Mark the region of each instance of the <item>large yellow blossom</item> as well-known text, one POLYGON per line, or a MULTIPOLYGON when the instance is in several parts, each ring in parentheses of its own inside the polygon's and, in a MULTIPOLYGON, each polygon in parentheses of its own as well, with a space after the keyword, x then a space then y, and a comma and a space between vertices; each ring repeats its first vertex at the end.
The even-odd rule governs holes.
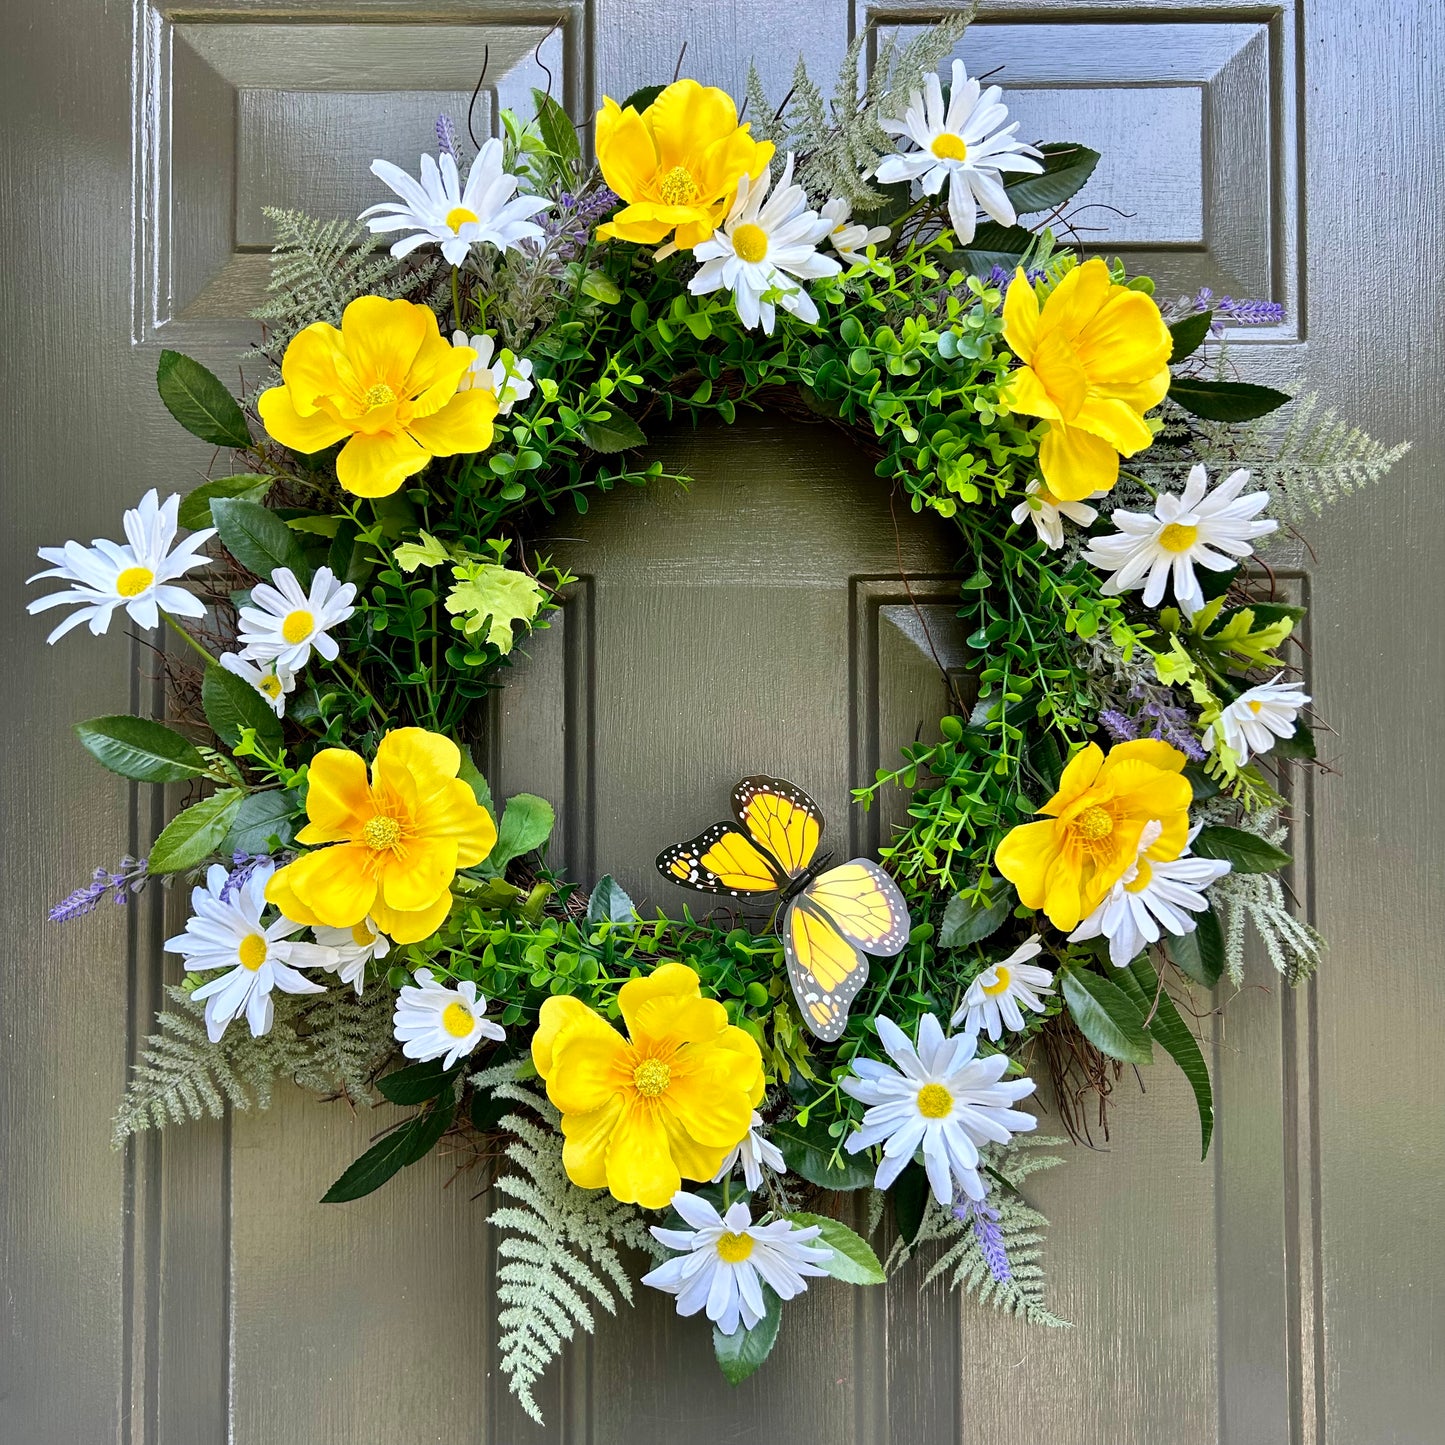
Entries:
POLYGON ((628 204, 597 231, 600 238, 614 238, 641 244, 657 244, 675 231, 673 246, 688 251, 709 237, 729 209, 743 174, 756 180, 772 158, 774 145, 752 139, 748 124, 739 125, 734 101, 723 91, 686 78, 668 85, 641 114, 631 105, 624 110, 608 97, 596 119, 596 156, 606 182, 628 204))
POLYGON ((1151 820, 1161 824, 1161 832, 1146 856, 1160 862, 1178 857, 1187 841, 1192 787, 1181 774, 1186 755, 1164 742, 1146 739, 1118 744, 1106 756, 1095 743, 1085 747, 1065 768, 1057 793, 1039 810, 1047 819, 1014 827, 996 850, 996 867, 1015 886, 1024 905, 1043 910, 1058 929, 1070 931, 1102 901, 1110 888, 1136 860, 1144 828, 1151 820))
POLYGON ((468 346, 455 346, 441 337, 435 315, 427 306, 366 295, 351 302, 344 311, 340 330, 322 321, 308 326, 290 342, 282 362, 283 385, 263 391, 258 403, 260 418, 273 439, 298 452, 313 453, 349 437, 337 460, 337 477, 344 488, 363 497, 390 495, 434 457, 483 451, 491 445, 498 404, 494 392, 479 388, 457 391, 478 353, 468 346))
POLYGON ((1170 383, 1171 336, 1152 297, 1112 282, 1106 262, 1096 258, 1077 266, 1063 278, 1040 309, 1035 291, 1020 268, 1008 289, 1004 305, 1004 337, 1023 365, 1009 375, 1003 399, 1014 412, 1046 419, 1048 425, 1040 447, 1040 466, 1049 491, 1069 502, 1112 487, 1117 479, 1120 454, 1133 455, 1153 441, 1142 415, 1163 400, 1170 383))
POLYGON ((483 861, 496 842, 496 826, 467 783, 457 777, 462 757, 456 744, 445 737, 416 727, 386 733, 379 744, 368 783, 366 764, 358 754, 342 749, 324 749, 310 762, 306 803, 309 822, 296 837, 304 846, 323 845, 276 872, 266 890, 267 899, 295 922, 353 928, 370 917, 380 930, 402 944, 426 938, 444 922, 451 905, 451 886, 457 870, 483 861))
POLYGON ((697 973, 680 963, 664 963, 648 976, 623 984, 618 997, 630 1040, 577 998, 555 995, 543 1003, 531 1053, 552 1102, 562 1112, 563 1162, 571 1181, 583 1188, 608 1188, 617 1199, 651 1208, 665 1208, 685 1179, 712 1180, 726 1156, 744 1137, 765 1088, 760 1048, 744 1030, 729 1024, 722 1004, 701 998, 697 973))

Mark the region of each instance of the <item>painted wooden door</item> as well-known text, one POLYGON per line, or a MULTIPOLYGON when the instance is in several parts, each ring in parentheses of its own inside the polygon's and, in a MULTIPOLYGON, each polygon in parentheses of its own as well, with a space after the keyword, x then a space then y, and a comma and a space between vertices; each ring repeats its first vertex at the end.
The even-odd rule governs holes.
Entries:
MULTIPOLYGON (((1442 295, 1430 249, 1441 217, 1442 11, 1406 0, 998 2, 964 42, 973 71, 1000 69, 1025 134, 1078 139, 1106 155, 1084 198, 1092 237, 1181 292, 1197 286, 1284 302, 1286 321, 1237 348, 1243 374, 1315 381, 1383 435, 1413 435, 1419 449, 1381 490, 1340 507, 1286 570, 1312 603, 1311 681, 1341 773, 1301 797, 1299 900, 1334 944, 1318 983, 1291 995, 1261 966, 1212 1035, 1222 1123, 1209 1165, 1198 1164, 1188 1095, 1163 1069, 1121 1088, 1109 1143, 1039 1180, 1055 1306, 1076 1328, 1038 1333, 905 1277, 879 1292, 818 1288, 792 1310, 774 1362, 736 1392, 719 1381, 703 1329, 677 1323, 656 1297, 573 1351, 544 1394, 552 1439, 886 1442, 1423 1444, 1441 1438, 1444 1090, 1436 747, 1445 692, 1439 605, 1442 295)), ((414 161, 438 109, 462 116, 485 54, 490 57, 473 124, 549 82, 577 113, 671 74, 684 39, 688 72, 738 91, 750 52, 779 96, 799 48, 826 74, 857 29, 926 21, 927 0, 112 0, 10 0, 3 67, 4 417, 6 713, 3 1001, 2 1445, 404 1445, 539 1440, 490 1375, 492 1245, 466 1183, 437 1158, 344 1210, 314 1202, 382 1121, 285 1093, 272 1110, 109 1150, 109 1116, 165 978, 163 900, 61 929, 43 923, 45 905, 154 831, 152 800, 84 767, 65 722, 143 704, 154 694, 149 656, 73 635, 53 653, 21 609, 34 546, 101 530, 148 484, 183 490, 209 461, 162 413, 151 386, 158 349, 169 344, 232 376, 264 274, 264 203, 351 214, 371 199, 370 158, 414 161)), ((611 868, 642 894, 651 852, 716 809, 740 770, 770 767, 799 778, 842 820, 847 788, 936 711, 955 643, 937 578, 954 564, 945 536, 894 513, 845 446, 778 420, 666 443, 699 478, 693 494, 624 497, 556 536, 587 580, 491 720, 498 781, 556 796, 575 872, 611 868)), ((853 842, 870 847, 877 821, 852 817, 853 842)))

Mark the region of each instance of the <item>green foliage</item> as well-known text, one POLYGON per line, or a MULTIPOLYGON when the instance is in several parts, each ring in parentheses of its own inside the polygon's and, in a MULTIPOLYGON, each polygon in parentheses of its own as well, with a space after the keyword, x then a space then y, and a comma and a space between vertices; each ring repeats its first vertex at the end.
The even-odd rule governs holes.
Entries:
POLYGON ((463 633, 469 637, 479 634, 502 655, 511 651, 516 624, 529 626, 546 599, 547 593, 534 579, 521 572, 484 562, 465 562, 454 569, 455 583, 445 597, 444 604, 448 612, 459 618, 463 633))
POLYGON ((418 1162, 434 1148, 453 1123, 456 1110, 456 1100, 447 1094, 434 1100, 410 1117, 354 1161, 323 1195, 321 1203, 344 1203, 363 1197, 375 1191, 402 1169, 418 1162))
POLYGON ((198 866, 218 851, 228 834, 244 796, 239 789, 225 789, 187 808, 172 819, 157 838, 149 856, 148 871, 154 875, 178 872, 198 866))
POLYGON ((762 1287, 765 1311, 762 1319, 751 1328, 738 1327, 731 1335, 723 1335, 716 1325, 712 1330, 714 1352, 720 1368, 728 1384, 737 1385, 755 1373, 767 1359, 777 1340, 781 1322, 781 1301, 773 1289, 764 1283, 762 1287))
POLYGON ((94 758, 111 771, 129 779, 157 783, 180 782, 207 775, 207 765, 198 750, 179 733, 153 720, 125 715, 114 715, 92 719, 75 725, 75 731, 81 743, 94 758))
POLYGON ((196 487, 183 498, 178 509, 179 525, 194 531, 215 525, 210 504, 217 499, 234 497, 260 504, 277 479, 267 474, 245 473, 211 480, 196 487))
POLYGON ((217 447, 244 449, 251 445, 250 432, 240 405, 213 373, 191 358, 171 350, 162 350, 158 363, 157 386, 162 401, 175 420, 191 434, 217 447))
POLYGON ((212 498, 211 515, 224 545, 237 562, 258 577, 269 580, 274 570, 281 567, 290 568, 304 588, 311 581, 311 569, 292 530, 270 510, 241 496, 212 498))
POLYGON ((822 1266, 830 1277, 855 1285, 873 1285, 885 1283, 887 1276, 875 1253, 865 1240, 841 1221, 830 1216, 799 1212, 788 1216, 790 1222, 799 1228, 819 1227, 821 1234, 816 1242, 833 1250, 833 1257, 822 1266))
POLYGON ((1087 1039, 1105 1055, 1136 1065, 1152 1063, 1152 1050, 1144 1019, 1144 1013, 1118 984, 1086 967, 1073 967, 1059 976, 1060 989, 1074 1021, 1087 1039))
POLYGON ((1175 404, 1197 416, 1218 422, 1243 422, 1257 419, 1289 403, 1289 395, 1276 389, 1255 384, 1223 381, 1214 381, 1175 375, 1170 384, 1169 397, 1175 404))

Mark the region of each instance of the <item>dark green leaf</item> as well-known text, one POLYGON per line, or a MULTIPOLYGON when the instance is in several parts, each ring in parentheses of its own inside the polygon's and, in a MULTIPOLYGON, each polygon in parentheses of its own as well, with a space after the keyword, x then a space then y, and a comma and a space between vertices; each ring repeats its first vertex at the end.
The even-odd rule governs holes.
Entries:
POLYGON ((1221 825, 1204 827, 1194 840, 1193 850, 1196 855, 1207 858, 1229 861, 1236 873, 1251 874, 1275 871, 1291 862, 1291 856, 1259 836, 1242 830, 1221 825))
POLYGON ((1191 784, 1193 801, 1197 802, 1206 800, 1217 795, 1220 790, 1218 785, 1204 770, 1202 766, 1191 763, 1184 768, 1183 775, 1191 784))
POLYGON ((632 900, 621 886, 611 875, 604 875, 594 888, 588 902, 585 921, 589 926, 605 922, 626 923, 633 920, 636 910, 632 900))
POLYGON ((970 274, 986 278, 996 264, 1011 274, 1021 264, 1024 255, 1036 239, 1033 233, 1020 226, 1005 227, 991 222, 978 227, 973 240, 960 254, 961 264, 970 274))
POLYGON ((247 680, 219 666, 207 666, 202 683, 202 705, 207 719, 218 738, 233 749, 240 741, 242 728, 251 728, 267 749, 275 749, 282 741, 282 724, 266 700, 247 680))
POLYGON ((211 505, 216 498, 240 497, 259 504, 277 479, 261 474, 240 474, 209 481, 195 488, 181 501, 178 511, 179 526, 192 530, 199 530, 213 525, 211 505))
POLYGON ((271 790, 247 795, 238 809, 222 851, 261 854, 273 852, 272 838, 282 847, 290 843, 294 835, 293 819, 300 810, 296 796, 289 791, 271 790))
POLYGON ((461 750, 461 764, 458 776, 470 786, 477 801, 482 805, 495 822, 496 812, 490 788, 484 776, 477 767, 469 747, 463 746, 461 750))
POLYGON ((984 941, 997 931, 1010 917, 1014 903, 1012 892, 1004 885, 1000 884, 990 905, 984 908, 977 907, 963 894, 955 895, 946 906, 939 935, 939 946, 945 948, 959 948, 984 941))
POLYGON ((802 1126, 794 1119, 775 1125, 772 1138, 780 1150, 789 1169, 810 1182, 826 1188, 843 1191, 871 1187, 876 1171, 865 1155, 852 1155, 840 1151, 838 1168, 830 1168, 831 1157, 841 1142, 830 1137, 825 1119, 821 1115, 802 1126))
POLYGON ((195 867, 217 852, 228 834, 244 795, 239 790, 227 789, 203 800, 186 809, 170 821, 157 839, 149 856, 148 871, 152 874, 172 873, 195 867))
POLYGON ((177 732, 155 721, 126 715, 110 715, 74 724, 79 741, 93 757, 109 770, 129 779, 158 783, 182 781, 206 773, 205 762, 195 747, 177 732))
POLYGON ((1051 143, 1040 147, 1044 157, 1043 174, 1026 176, 1007 185, 1005 190, 1019 215, 1057 209, 1081 189, 1093 172, 1100 158, 1099 153, 1087 147, 1073 143, 1051 143))
POLYGON ((646 109, 653 103, 666 87, 665 85, 653 85, 641 87, 634 91, 622 104, 622 110, 632 107, 640 113, 646 109))
POLYGON ((1170 365, 1178 364, 1194 353, 1208 336, 1213 318, 1213 311, 1204 311, 1187 316, 1168 326, 1174 343, 1169 360, 1170 365))
POLYGON ((724 1376, 730 1384, 737 1385, 754 1373, 767 1358, 777 1339, 781 1317, 780 1300, 771 1287, 763 1285, 765 1312, 763 1318, 750 1330, 739 1329, 726 1337, 714 1326, 713 1341, 716 1358, 724 1376))
POLYGON ((439 1058, 403 1067, 380 1077, 375 1085, 385 1098, 396 1105, 414 1106, 426 1103, 440 1095, 451 1083, 455 1076, 455 1071, 445 1071, 439 1058))
POLYGON ((211 512, 223 543, 232 556, 245 568, 260 577, 269 579, 273 571, 280 567, 290 568, 303 588, 310 583, 311 571, 294 532, 270 511, 254 502, 238 498, 216 498, 211 505, 211 512))
POLYGON ((580 163, 581 151, 577 131, 559 103, 545 92, 534 88, 532 92, 535 118, 542 138, 550 153, 560 161, 564 168, 560 174, 564 178, 571 175, 571 163, 580 163))
POLYGON ((1185 1075, 1193 1091, 1200 1120, 1202 1139, 1202 1158, 1207 1156, 1214 1123, 1212 1089, 1207 1066, 1197 1041, 1188 1029, 1168 993, 1161 989, 1158 978, 1147 959, 1140 956, 1128 968, 1115 972, 1120 984, 1149 1021, 1147 1027, 1149 1032, 1175 1061, 1185 1075))
POLYGON ((362 586, 369 580, 375 564, 366 544, 361 542, 358 526, 348 518, 341 520, 328 550, 327 565, 339 582, 362 586))
POLYGON ((925 1216, 930 1189, 926 1173, 916 1162, 909 1162, 890 1190, 899 1235, 905 1244, 911 1245, 919 1233, 925 1216))
POLYGON ((487 861, 499 873, 514 859, 540 847, 550 835, 555 824, 555 814, 551 804, 536 795, 519 793, 507 800, 498 829, 498 838, 487 861))
POLYGON ((593 419, 585 424, 583 431, 584 441, 595 451, 606 454, 619 452, 646 445, 646 437, 636 422, 621 412, 615 411, 603 420, 593 419))
POLYGON ((1316 746, 1313 730, 1305 724, 1297 722, 1293 735, 1288 738, 1276 740, 1272 749, 1272 755, 1277 758, 1286 759, 1303 759, 1312 760, 1317 757, 1316 746))
POLYGON ((215 446, 246 449, 252 438, 240 405, 214 374, 197 362, 181 353, 163 349, 158 362, 157 385, 161 399, 172 416, 190 433, 215 446))
POLYGON ((1128 1063, 1145 1064, 1152 1062, 1152 1048, 1140 1012, 1118 985, 1089 969, 1076 967, 1065 970, 1060 977, 1062 992, 1070 1012, 1084 1036, 1105 1054, 1128 1063))
POLYGON ((1197 983, 1212 989, 1217 983, 1225 966, 1225 950, 1222 930, 1215 912, 1210 909, 1196 915, 1196 929, 1182 936, 1171 936, 1167 942, 1167 950, 1170 958, 1180 970, 1197 983))
POLYGON ((842 1222, 828 1216, 806 1213, 788 1215, 791 1222, 800 1228, 819 1227, 822 1232, 816 1244, 833 1249, 833 1258, 822 1265, 830 1277, 855 1285, 872 1285, 885 1283, 886 1275, 875 1253, 863 1238, 842 1222))
POLYGON ((365 1196, 378 1188, 402 1168, 414 1163, 429 1153, 450 1126, 455 1112, 455 1101, 450 1101, 433 1107, 413 1117, 355 1160, 321 1198, 323 1203, 341 1203, 365 1196))
POLYGON ((1186 410, 1205 419, 1224 422, 1241 422, 1261 417, 1287 404, 1291 399, 1289 395, 1273 388, 1249 383, 1199 380, 1195 378, 1174 376, 1168 394, 1171 400, 1186 410))

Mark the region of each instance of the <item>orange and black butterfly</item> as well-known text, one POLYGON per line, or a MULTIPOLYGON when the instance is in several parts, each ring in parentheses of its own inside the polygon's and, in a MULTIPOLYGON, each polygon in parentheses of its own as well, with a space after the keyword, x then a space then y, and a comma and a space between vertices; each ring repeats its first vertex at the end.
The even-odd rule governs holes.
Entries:
POLYGON ((785 911, 780 931, 792 986, 806 1026, 823 1041, 837 1040, 846 1025, 849 1006, 868 976, 867 954, 894 957, 906 944, 911 926, 906 903, 895 882, 875 863, 862 857, 828 869, 831 855, 816 856, 825 823, 817 806, 802 790, 785 781, 762 776, 743 779, 731 793, 735 822, 718 822, 690 841, 666 848, 655 861, 660 874, 676 883, 702 891, 741 897, 777 893, 785 911))

